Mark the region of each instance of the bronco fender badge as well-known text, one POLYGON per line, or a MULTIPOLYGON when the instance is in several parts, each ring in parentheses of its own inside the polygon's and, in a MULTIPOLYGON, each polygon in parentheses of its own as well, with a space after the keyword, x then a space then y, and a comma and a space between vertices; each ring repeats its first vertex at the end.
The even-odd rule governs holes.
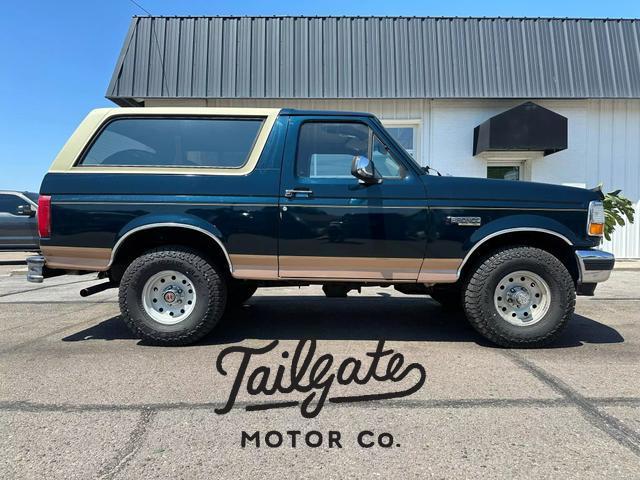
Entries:
POLYGON ((481 226, 481 217, 477 216, 446 216, 446 224, 450 225, 454 224, 460 226, 481 226))

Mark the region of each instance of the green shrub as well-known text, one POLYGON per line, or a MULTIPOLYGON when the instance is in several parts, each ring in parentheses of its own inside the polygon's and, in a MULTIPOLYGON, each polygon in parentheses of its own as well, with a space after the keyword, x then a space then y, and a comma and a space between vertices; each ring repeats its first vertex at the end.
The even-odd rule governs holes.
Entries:
POLYGON ((611 236, 617 226, 625 226, 625 217, 629 223, 633 223, 635 211, 632 202, 628 199, 620 194, 621 190, 617 190, 606 194, 603 201, 605 213, 605 220, 604 235, 607 240, 611 240, 611 236))

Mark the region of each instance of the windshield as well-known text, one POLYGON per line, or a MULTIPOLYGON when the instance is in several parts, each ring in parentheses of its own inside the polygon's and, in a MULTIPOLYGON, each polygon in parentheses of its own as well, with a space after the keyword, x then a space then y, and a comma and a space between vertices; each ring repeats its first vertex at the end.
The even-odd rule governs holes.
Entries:
POLYGON ((23 194, 37 205, 38 203, 39 195, 38 193, 30 192, 23 192, 23 194))

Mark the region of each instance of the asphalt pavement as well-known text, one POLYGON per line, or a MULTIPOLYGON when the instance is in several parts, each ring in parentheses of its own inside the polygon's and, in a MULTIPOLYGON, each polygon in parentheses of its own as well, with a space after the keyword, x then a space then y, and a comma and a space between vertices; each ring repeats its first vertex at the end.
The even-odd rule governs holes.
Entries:
POLYGON ((458 314, 446 312, 428 297, 403 295, 390 288, 367 288, 344 299, 326 299, 319 287, 262 289, 243 307, 229 312, 214 333, 195 346, 176 348, 149 347, 131 335, 119 318, 116 292, 111 290, 81 299, 78 290, 96 282, 95 275, 57 277, 39 285, 27 283, 19 265, 0 264, 0 478, 68 479, 219 478, 483 478, 640 478, 640 269, 617 269, 609 282, 599 286, 594 298, 579 297, 575 318, 559 340, 548 348, 533 350, 502 349, 486 344, 458 314), (376 362, 375 375, 367 371, 376 362))

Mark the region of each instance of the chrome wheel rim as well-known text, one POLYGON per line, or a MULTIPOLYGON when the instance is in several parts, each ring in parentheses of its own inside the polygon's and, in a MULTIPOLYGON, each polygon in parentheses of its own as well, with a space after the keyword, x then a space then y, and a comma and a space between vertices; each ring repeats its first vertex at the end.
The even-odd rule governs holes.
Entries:
POLYGON ((494 304, 501 317, 509 323, 518 326, 529 326, 537 323, 547 314, 551 300, 550 286, 538 275, 529 271, 514 271, 501 279, 497 284, 494 295, 494 304))
POLYGON ((166 325, 174 325, 183 321, 192 313, 196 303, 196 290, 190 278, 182 273, 171 270, 167 270, 156 273, 148 279, 144 286, 142 294, 142 302, 145 312, 156 322, 166 325))

